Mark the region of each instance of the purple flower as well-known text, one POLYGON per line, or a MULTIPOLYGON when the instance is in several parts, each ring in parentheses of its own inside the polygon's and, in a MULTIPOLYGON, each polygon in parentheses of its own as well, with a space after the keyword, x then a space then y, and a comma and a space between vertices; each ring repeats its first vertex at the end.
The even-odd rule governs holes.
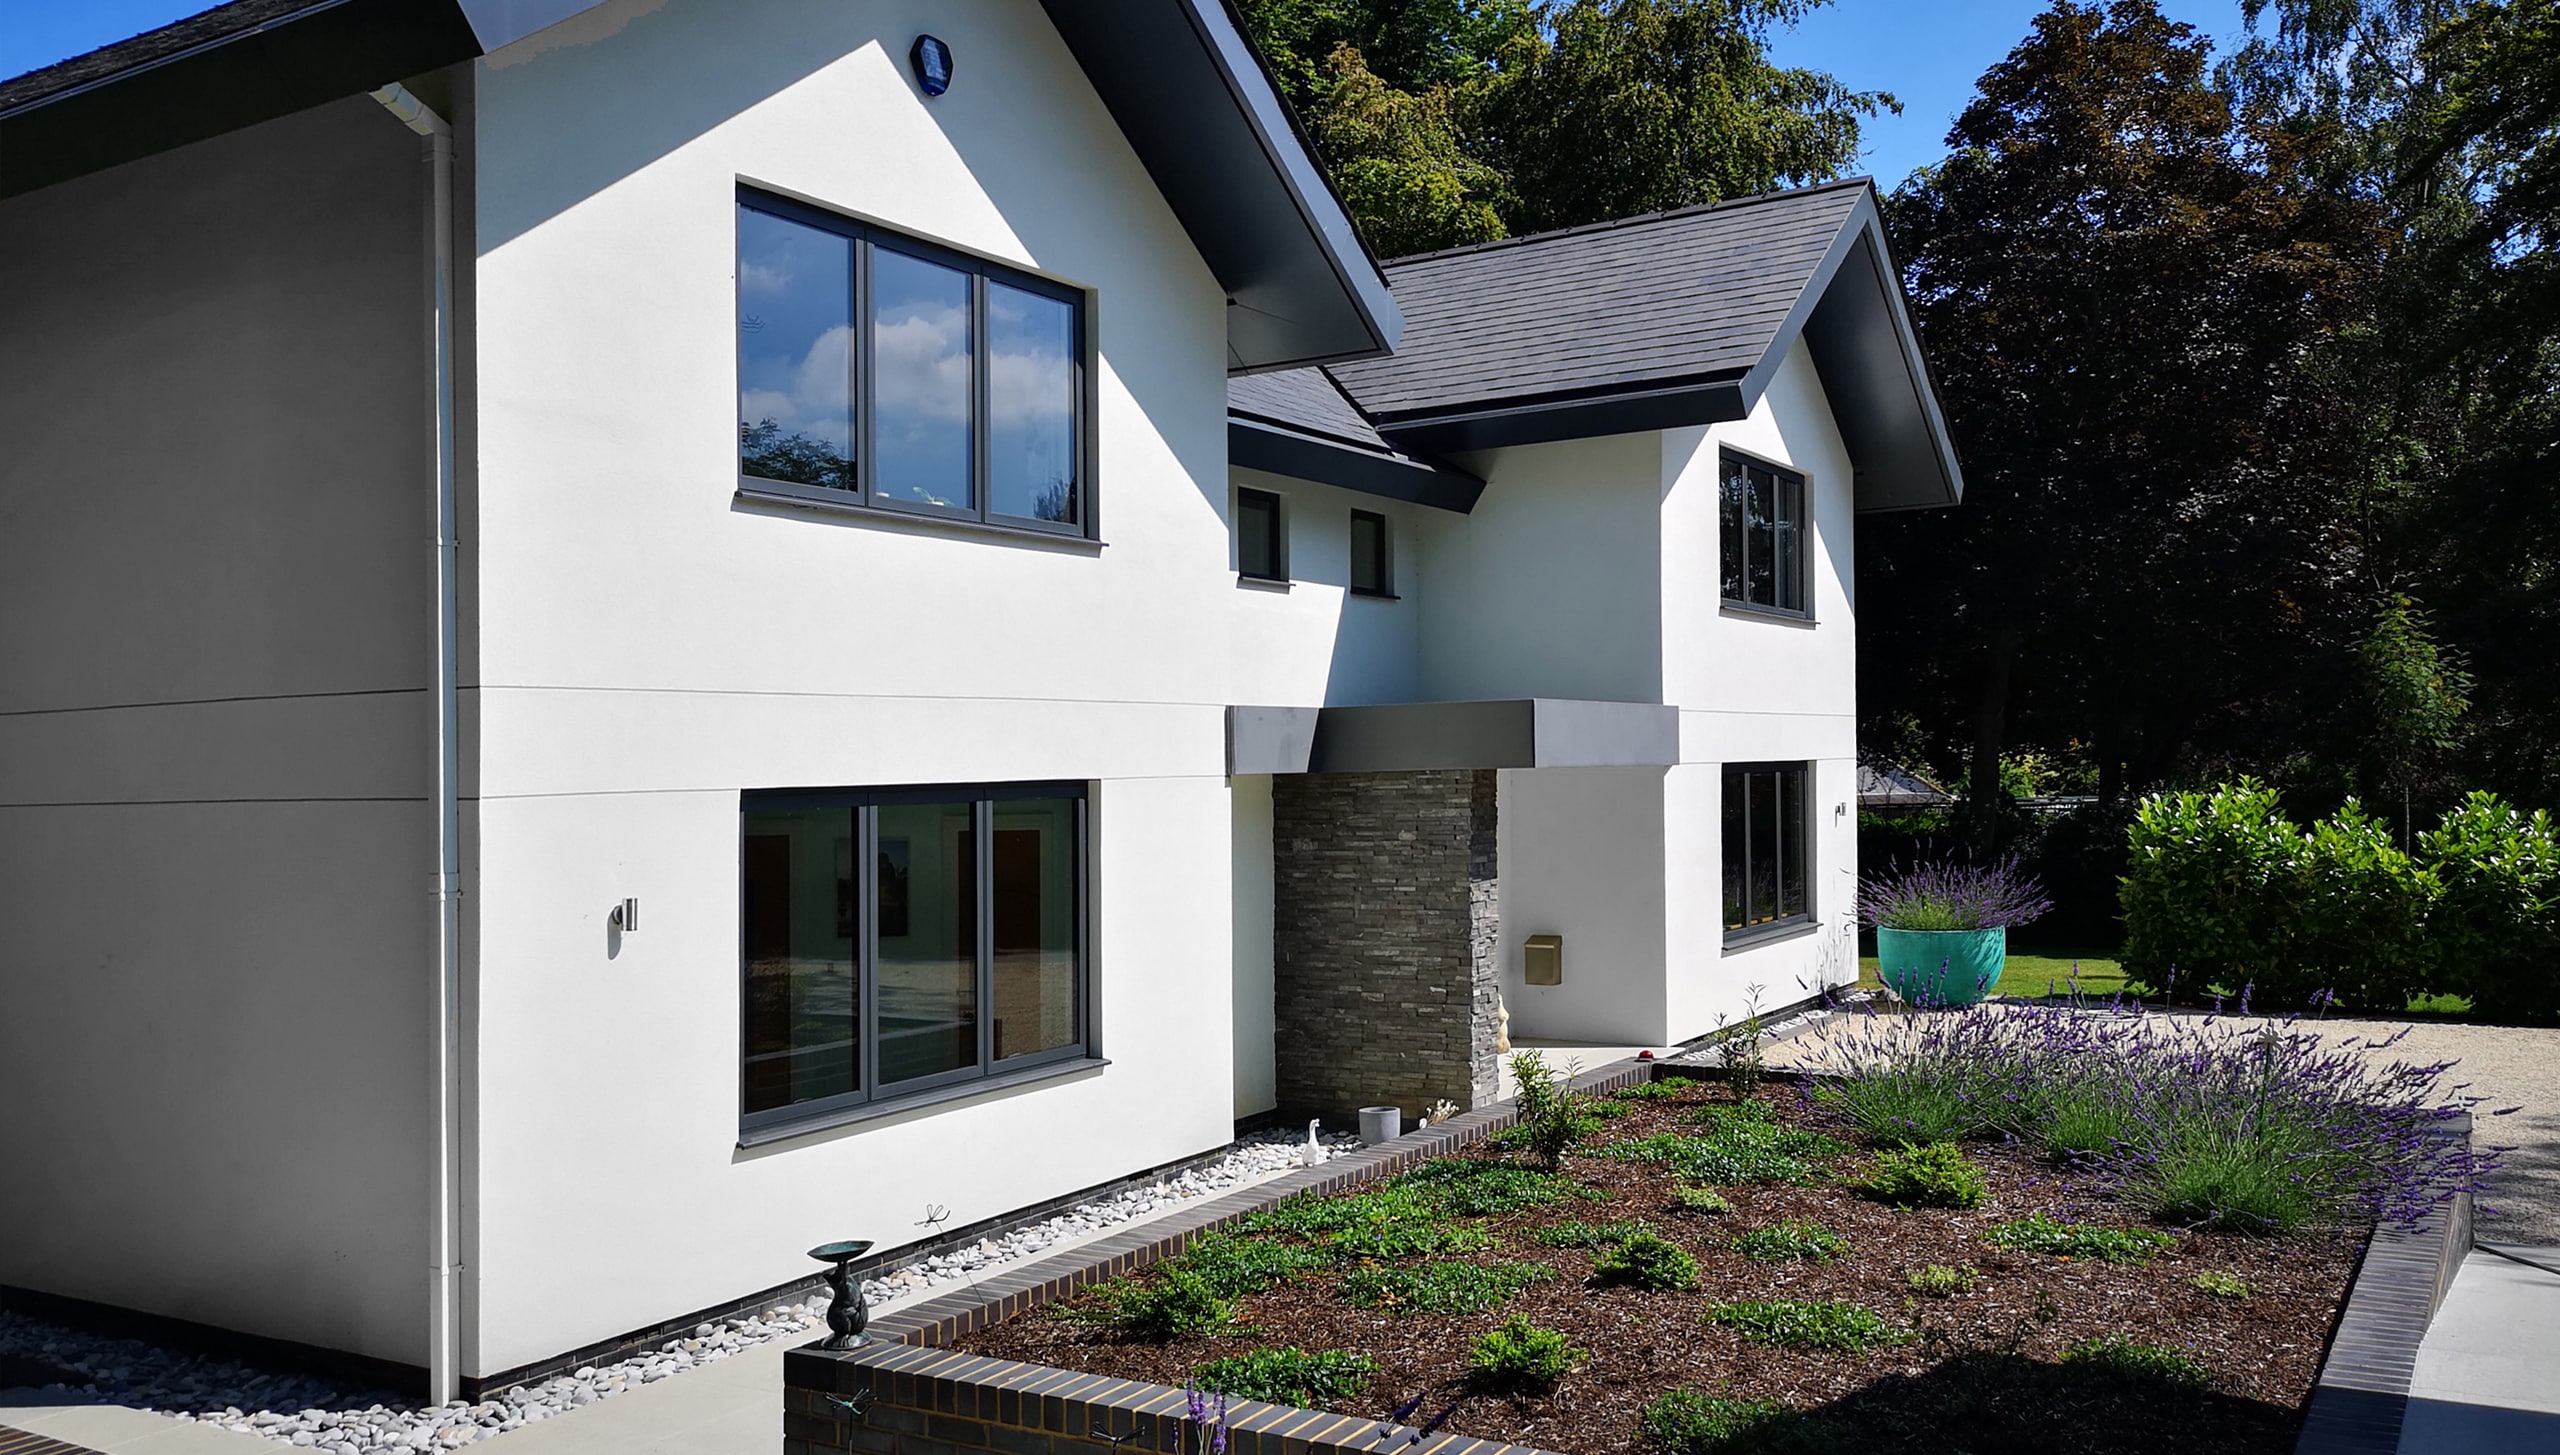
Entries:
POLYGON ((2040 883, 2012 857, 1983 866, 1947 860, 1904 867, 1897 862, 1860 883, 1855 905, 1861 921, 1875 926, 1914 930, 1973 930, 2022 925, 2042 916, 2052 906, 2040 883))

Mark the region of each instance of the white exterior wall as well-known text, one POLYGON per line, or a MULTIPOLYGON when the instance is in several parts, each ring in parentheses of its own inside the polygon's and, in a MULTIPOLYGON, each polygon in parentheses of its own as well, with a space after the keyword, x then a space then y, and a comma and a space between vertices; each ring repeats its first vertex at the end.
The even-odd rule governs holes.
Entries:
POLYGON ((1236 681, 1238 600, 1225 536, 1224 296, 1038 7, 1029 1, 625 0, 491 56, 478 66, 481 669, 477 968, 479 1193, 467 1368, 487 1373, 809 1273, 805 1247, 840 1237, 909 1241, 928 1201, 966 1223, 1223 1143, 1233 1115, 1232 853, 1239 817, 1223 775, 1222 704, 1266 699, 1236 681), (738 1149, 738 792, 748 788, 1052 779, 1092 784, 1092 977, 1104 1070, 744 1150, 738 1149), (1090 289, 1097 348, 1100 550, 736 503, 734 201, 744 180, 1090 289), (905 75, 907 45, 930 28, 959 58, 952 91, 928 103, 905 75), (607 958, 602 915, 629 894, 643 899, 642 929, 607 958))
MULTIPOLYGON (((1263 705, 1357 705, 1416 701, 1422 676, 1422 602, 1430 599, 1422 557, 1423 518, 1445 513, 1322 484, 1240 468, 1232 473, 1235 485, 1280 495, 1291 580, 1286 586, 1236 577, 1233 609, 1235 702, 1263 705), (1382 515, 1389 521, 1392 597, 1353 595, 1349 590, 1350 514, 1354 509, 1382 515)), ((1226 558, 1234 570, 1233 542, 1226 558)))
POLYGON ((1269 775, 1238 775, 1233 778, 1232 910, 1234 1115, 1239 1119, 1276 1108, 1275 896, 1272 779, 1269 775))
POLYGON ((418 140, 369 100, 334 103, 0 203, 0 996, 0 1282, 406 1362, 423 1359, 435 969, 431 914, 429 506, 423 420, 418 140))

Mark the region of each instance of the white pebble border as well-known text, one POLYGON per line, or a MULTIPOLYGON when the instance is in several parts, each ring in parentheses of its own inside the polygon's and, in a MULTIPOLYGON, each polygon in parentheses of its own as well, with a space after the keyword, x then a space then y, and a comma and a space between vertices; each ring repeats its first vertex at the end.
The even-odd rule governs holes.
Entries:
MULTIPOLYGON (((689 1335, 668 1340, 658 1350, 507 1390, 474 1404, 413 1405, 393 1394, 314 1377, 280 1376, 247 1365, 159 1348, 139 1340, 92 1336, 0 1310, 0 1357, 29 1360, 85 1378, 39 1389, 40 1402, 107 1403, 151 1410, 334 1455, 391 1455, 395 1452, 449 1450, 522 1427, 765 1343, 820 1330, 824 1299, 697 1325, 689 1335)), ((1084 1204, 1035 1224, 925 1259, 863 1286, 875 1309, 1044 1253, 1059 1244, 1307 1164, 1307 1134, 1301 1131, 1266 1131, 1242 1139, 1217 1161, 1084 1204)), ((1356 1136, 1332 1132, 1321 1137, 1327 1156, 1358 1145, 1356 1136)))

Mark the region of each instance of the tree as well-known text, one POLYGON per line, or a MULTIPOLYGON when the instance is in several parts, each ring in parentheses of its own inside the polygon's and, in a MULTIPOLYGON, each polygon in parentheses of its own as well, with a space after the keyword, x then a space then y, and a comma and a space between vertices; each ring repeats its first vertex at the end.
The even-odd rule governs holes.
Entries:
POLYGON ((1352 215, 1375 250, 1394 255, 1700 203, 1841 175, 1858 157, 1859 119, 1897 105, 1888 94, 1854 92, 1826 74, 1771 65, 1765 55, 1767 37, 1823 0, 1271 0, 1252 0, 1244 12, 1285 91, 1300 108, 1352 215))
POLYGON ((2374 723, 2372 751, 2379 760, 2380 776, 2399 789, 2403 808, 2402 849, 2408 849, 2412 833, 2410 804, 2418 783, 2427 778, 2441 757, 2456 746, 2458 722, 2468 705, 2470 679, 2457 660, 2430 637, 2425 617, 2406 596, 2395 596, 2381 607, 2358 653, 2365 695, 2374 723))
POLYGON ((2357 559, 2340 521, 2357 461, 2347 396, 2320 345, 2361 318, 2372 264, 2385 240, 2371 208, 2314 186, 2298 141, 2207 83, 2207 42, 2143 0, 2100 7, 2063 3, 2037 17, 2033 34, 1988 72, 1948 138, 1953 154, 1894 194, 1890 219, 1968 483, 1962 508, 1880 519, 1862 539, 1862 707, 1963 724, 1976 847, 1990 847, 2003 747, 2020 738, 2093 743, 2103 798, 2164 776, 2174 761, 2253 747, 2299 723, 2314 663, 2345 651, 2357 559))

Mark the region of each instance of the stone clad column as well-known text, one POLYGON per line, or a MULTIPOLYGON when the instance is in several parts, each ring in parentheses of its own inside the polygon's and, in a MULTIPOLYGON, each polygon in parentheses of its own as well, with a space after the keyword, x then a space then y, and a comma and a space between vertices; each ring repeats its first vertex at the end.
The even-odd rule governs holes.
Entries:
POLYGON ((1409 1124, 1439 1099, 1466 1109, 1495 1098, 1499 912, 1496 775, 1491 769, 1289 775, 1274 778, 1275 1063, 1278 1102, 1285 1113, 1323 1116, 1339 1127, 1363 1104, 1399 1104, 1409 1124))

